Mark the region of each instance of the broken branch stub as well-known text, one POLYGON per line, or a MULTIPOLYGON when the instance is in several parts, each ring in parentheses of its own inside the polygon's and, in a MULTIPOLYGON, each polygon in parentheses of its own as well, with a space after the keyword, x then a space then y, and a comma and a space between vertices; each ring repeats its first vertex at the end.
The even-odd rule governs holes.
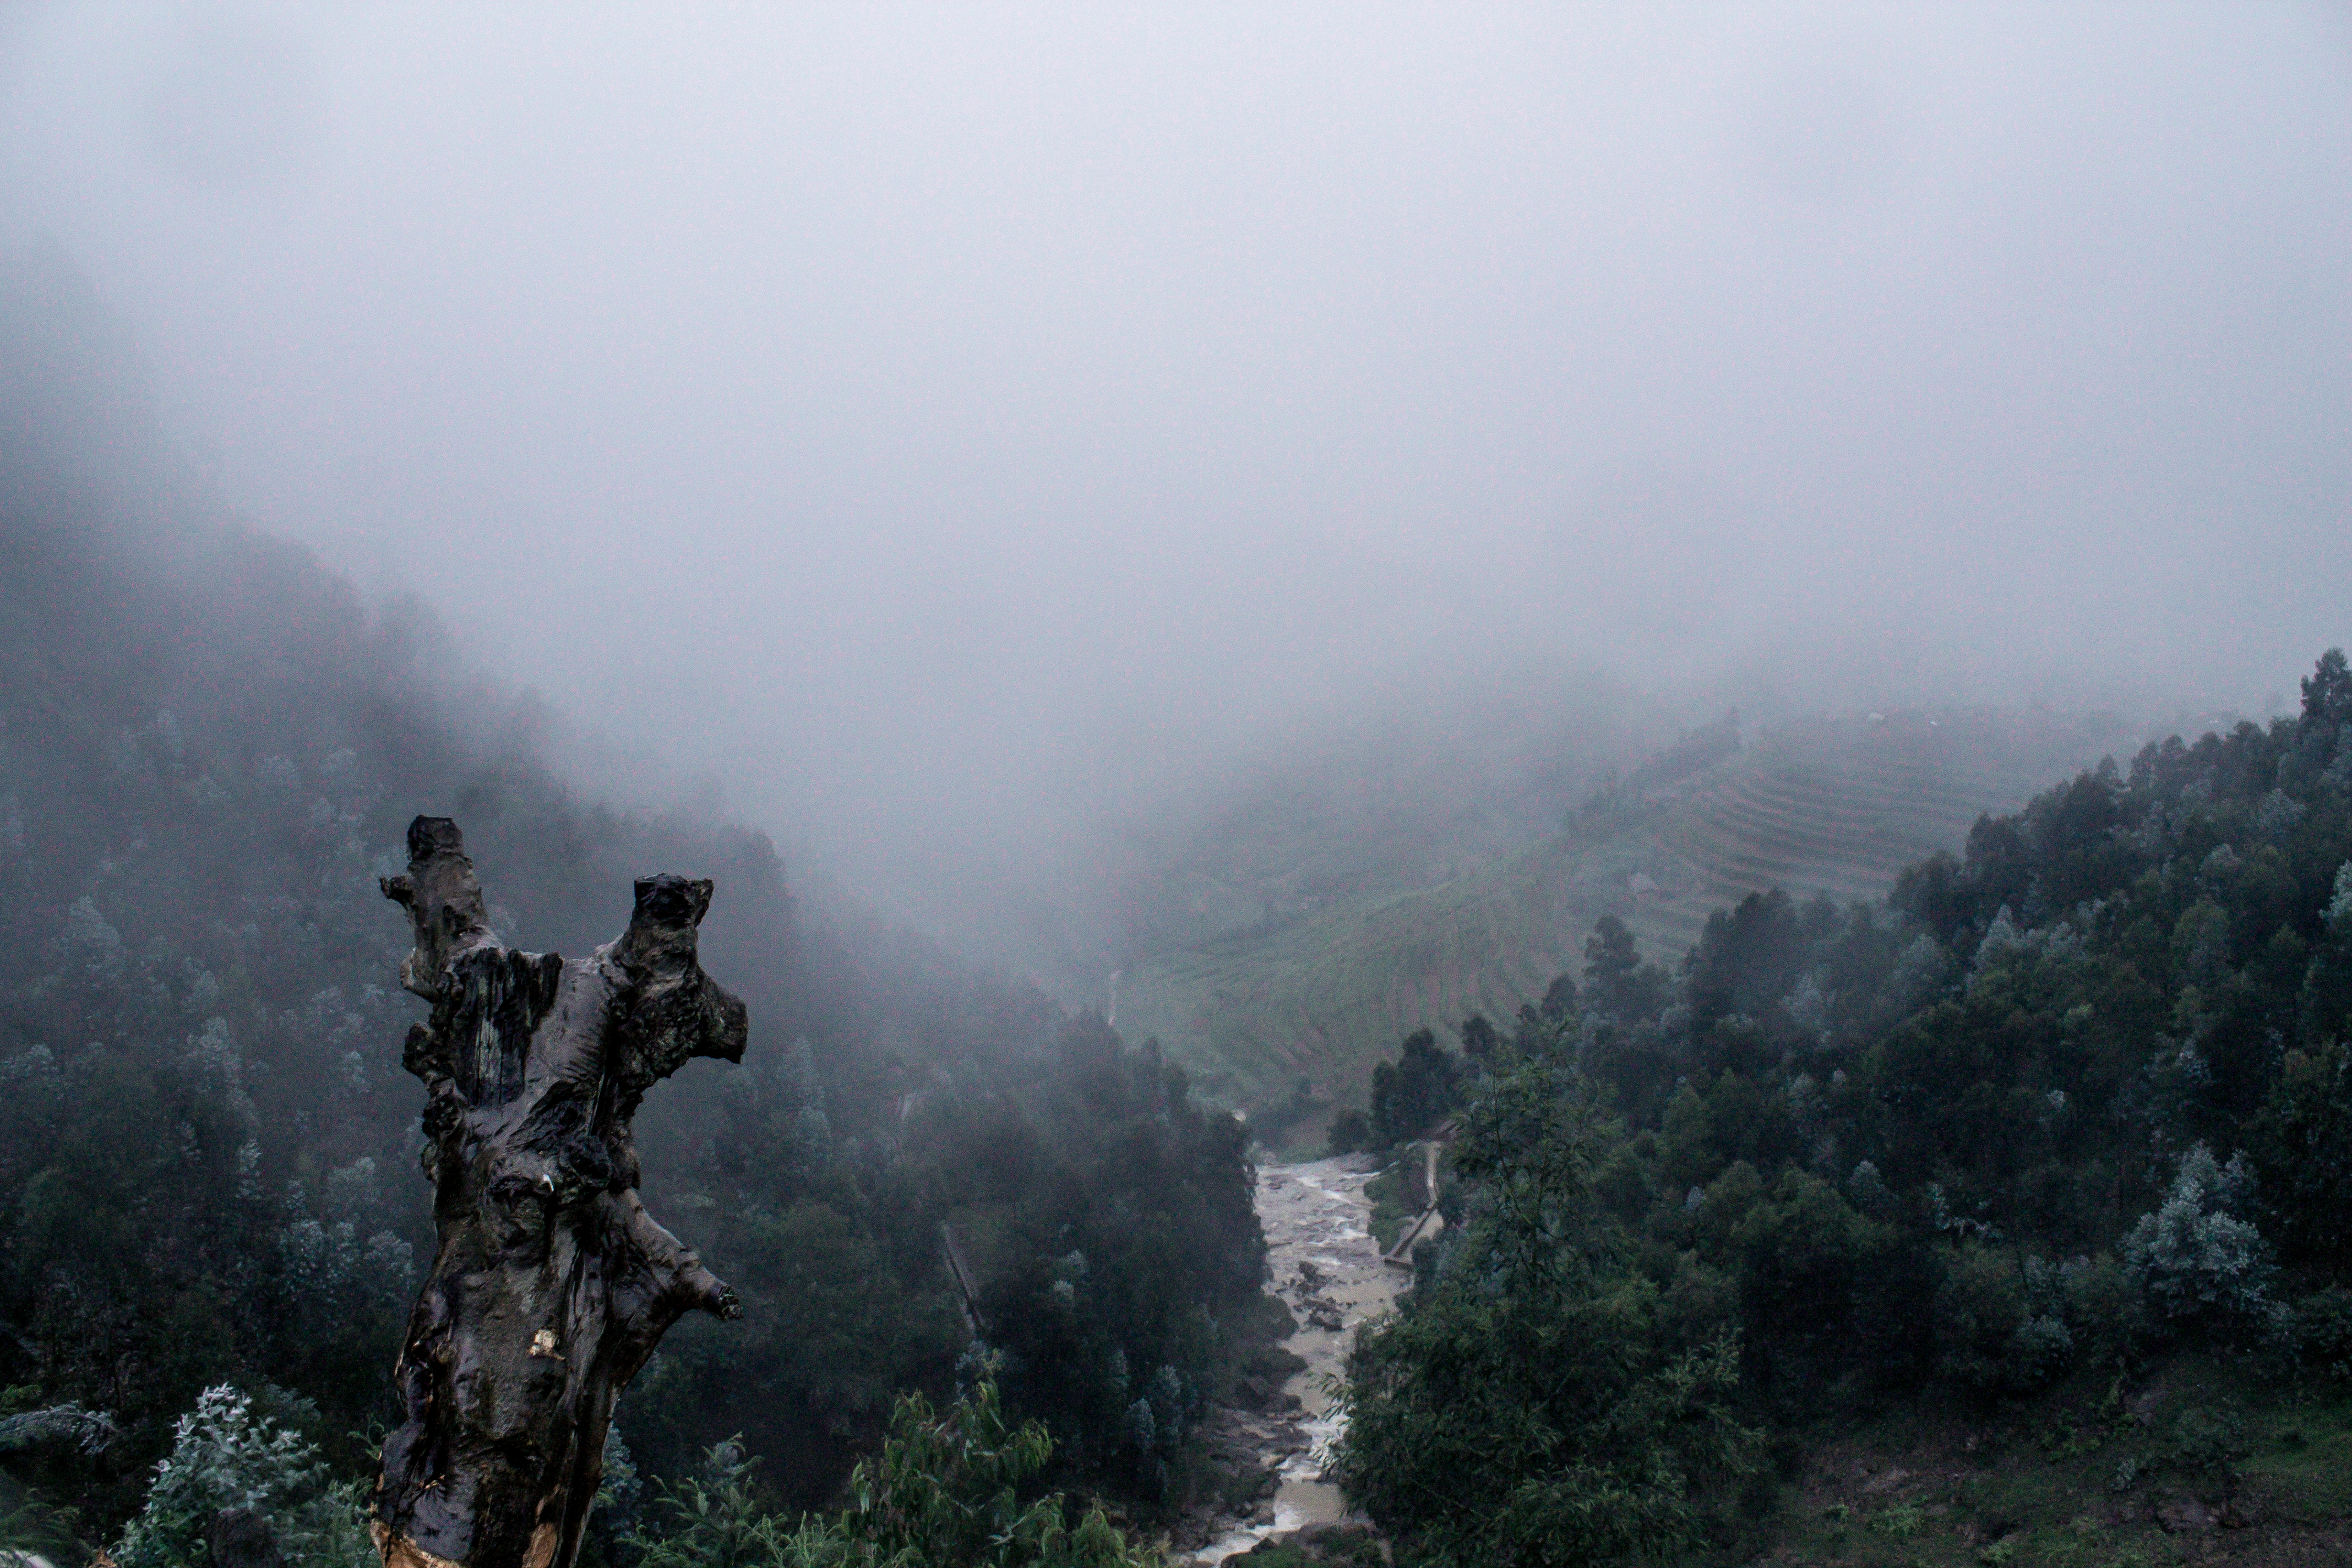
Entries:
POLYGON ((714 884, 665 875, 638 880, 631 922, 619 939, 572 961, 509 948, 490 925, 480 887, 454 821, 420 816, 408 828, 409 869, 381 886, 411 917, 415 946, 401 965, 402 985, 433 1004, 429 1021, 410 1030, 402 1060, 427 1089, 423 1161, 434 1186, 438 1252, 415 1307, 394 1376, 401 1419, 386 1439, 374 1501, 374 1536, 389 1568, 570 1568, 598 1484, 614 1401, 672 1323, 690 1309, 738 1317, 735 1295, 644 1209, 631 1122, 646 1089, 698 1055, 739 1062, 748 1037, 745 1005, 700 970, 696 945, 714 884))

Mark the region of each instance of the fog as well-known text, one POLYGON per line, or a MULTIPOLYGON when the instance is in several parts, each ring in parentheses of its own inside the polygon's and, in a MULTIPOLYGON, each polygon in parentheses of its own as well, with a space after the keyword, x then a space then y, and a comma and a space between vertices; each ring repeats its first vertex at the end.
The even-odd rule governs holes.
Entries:
POLYGON ((540 693, 610 774, 636 789, 718 784, 729 808, 885 905, 979 941, 1013 899, 1288 747, 1427 745, 1604 707, 1987 700, 2261 710, 2352 622, 2352 23, 2322 6, 984 8, 18 7, 0 15, 0 244, 59 246, 138 339, 170 434, 227 505, 388 594, 421 595, 456 633, 452 661, 540 693))

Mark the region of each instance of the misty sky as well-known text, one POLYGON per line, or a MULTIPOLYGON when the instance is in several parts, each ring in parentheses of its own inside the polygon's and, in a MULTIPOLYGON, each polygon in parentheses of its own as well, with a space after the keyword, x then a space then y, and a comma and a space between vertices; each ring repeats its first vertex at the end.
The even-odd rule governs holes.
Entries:
POLYGON ((2352 22, 2341 7, 1234 6, 940 8, 111 7, 19 5, 0 14, 0 244, 55 238, 144 342, 169 428, 239 510, 384 590, 416 589, 463 632, 467 658, 688 775, 717 773, 731 805, 909 909, 933 883, 1013 873, 1223 757, 1385 702, 1448 702, 1487 683, 1590 670, 1666 693, 1883 702, 1958 696, 2259 705, 2352 628, 2352 22))

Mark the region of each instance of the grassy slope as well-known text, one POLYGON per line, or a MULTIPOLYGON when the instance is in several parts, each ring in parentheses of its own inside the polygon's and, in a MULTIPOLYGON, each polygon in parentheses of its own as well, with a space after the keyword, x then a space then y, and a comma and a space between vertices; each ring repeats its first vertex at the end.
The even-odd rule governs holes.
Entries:
POLYGON ((1776 1510, 1759 1527, 1773 1542, 1766 1560, 1794 1564, 1904 1564, 1913 1568, 1960 1568, 1960 1564, 2142 1567, 2185 1562, 2308 1565, 2352 1562, 2352 1398, 2284 1389, 2242 1368, 2183 1354, 2127 1382, 2086 1371, 2042 1397, 1979 1415, 1961 1407, 1908 1407, 1877 1423, 1830 1436, 1807 1454, 1803 1473, 1780 1488, 1776 1510), (2235 1425, 2241 1454, 2228 1472, 2195 1463, 2181 1441, 2210 1415, 2235 1425))
POLYGON ((1712 910, 1772 885, 1849 900, 1881 896, 1902 867, 1937 848, 1958 848, 1979 813, 2014 809, 2037 789, 2109 752, 2130 750, 2130 738, 2110 728, 2042 716, 1960 711, 1798 722, 1761 735, 1730 761, 1612 813, 1581 816, 1561 832, 1465 875, 1410 890, 1346 901, 1284 923, 1159 954, 1129 966, 1121 984, 1118 1026, 1130 1039, 1154 1035, 1221 1100, 1256 1109, 1284 1099, 1301 1076, 1328 1102, 1360 1105, 1370 1066, 1416 1026, 1451 1034, 1473 1012, 1506 1020, 1562 971, 1580 968, 1582 942, 1602 914, 1624 918, 1651 958, 1677 960, 1712 910))

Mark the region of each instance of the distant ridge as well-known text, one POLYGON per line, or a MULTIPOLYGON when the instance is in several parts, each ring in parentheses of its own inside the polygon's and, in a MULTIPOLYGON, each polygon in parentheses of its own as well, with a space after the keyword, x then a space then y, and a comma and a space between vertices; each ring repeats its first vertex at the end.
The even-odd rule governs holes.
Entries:
POLYGON ((2108 754, 2128 755, 2139 738, 2115 719, 1976 709, 1920 710, 1801 719, 1766 728, 1748 741, 1676 747, 1574 812, 1560 832, 1469 874, 1405 892, 1341 904, 1276 930, 1232 936, 1130 963, 1121 979, 1121 1031, 1133 1039, 1153 1035, 1215 1095, 1255 1111, 1297 1104, 1298 1080, 1318 1106, 1348 1105, 1406 1033, 1424 1026, 1448 1037, 1474 1013, 1502 1022, 1538 998, 1556 973, 1581 969, 1583 942, 1602 914, 1624 919, 1649 959, 1677 963, 1713 910, 1777 885, 1801 898, 1822 892, 1841 903, 1883 897, 1903 868, 1939 849, 1958 849, 1979 815, 2014 810, 2033 794, 2108 754))

